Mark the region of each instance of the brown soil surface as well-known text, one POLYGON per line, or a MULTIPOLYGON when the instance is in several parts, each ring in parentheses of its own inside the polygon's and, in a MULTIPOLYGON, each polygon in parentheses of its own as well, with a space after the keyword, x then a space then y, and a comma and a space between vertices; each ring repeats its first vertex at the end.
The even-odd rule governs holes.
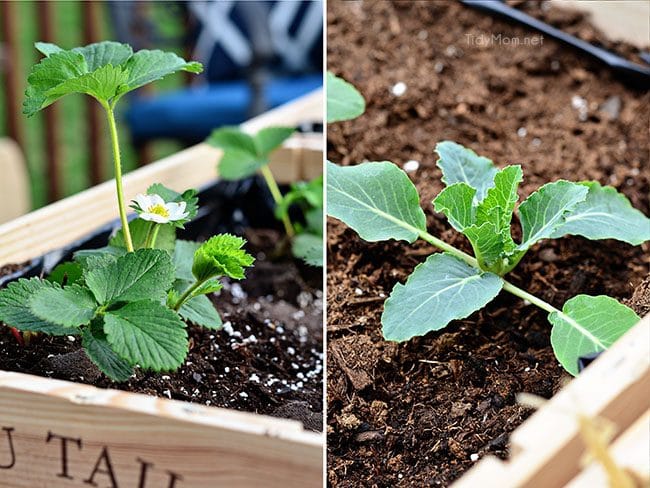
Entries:
POLYGON ((134 392, 300 420, 311 430, 322 430, 323 390, 322 316, 323 312, 322 275, 320 268, 310 268, 292 259, 270 262, 266 256, 274 249, 267 247, 281 238, 275 231, 261 232, 249 235, 248 249, 253 250, 257 260, 254 267, 247 271, 247 279, 240 282, 226 282, 223 290, 212 297, 225 323, 223 330, 215 331, 189 326, 190 352, 184 365, 177 372, 162 374, 137 372, 136 377, 126 383, 115 384, 103 375, 87 358, 74 338, 42 336, 34 339, 25 349, 18 345, 6 327, 0 327, 0 370, 17 371, 134 392))
MULTIPOLYGON (((430 232, 469 252, 471 247, 432 209, 431 200, 443 189, 433 150, 437 141, 455 140, 496 161, 498 165, 523 164, 525 180, 519 191, 522 199, 543 184, 557 179, 596 180, 621 190, 636 207, 649 214, 650 169, 648 161, 649 93, 632 91, 616 81, 608 71, 549 39, 535 47, 469 44, 466 36, 497 33, 522 39, 535 34, 451 2, 330 2, 328 9, 328 68, 356 85, 367 100, 367 112, 356 120, 328 127, 328 157, 343 166, 367 160, 418 161, 420 168, 410 174, 419 191, 430 232), (398 81, 407 84, 405 94, 396 97, 390 90, 398 81)), ((570 379, 554 358, 549 339, 550 328, 545 313, 505 293, 477 313, 440 331, 399 345, 381 340, 380 319, 384 297, 435 249, 425 243, 365 243, 342 224, 330 218, 328 237, 328 481, 334 487, 447 486, 473 465, 471 454, 508 456, 508 436, 531 412, 515 403, 515 393, 525 391, 549 398, 570 379)), ((592 242, 576 237, 544 242, 534 247, 508 279, 557 306, 578 293, 606 294, 622 300, 629 299, 648 272, 648 244, 637 248, 613 241, 592 242)), ((592 42, 597 41, 630 57, 634 52, 629 46, 609 43, 579 15, 540 8, 527 1, 526 10, 592 42)), ((640 314, 647 310, 647 299, 629 302, 640 314)))

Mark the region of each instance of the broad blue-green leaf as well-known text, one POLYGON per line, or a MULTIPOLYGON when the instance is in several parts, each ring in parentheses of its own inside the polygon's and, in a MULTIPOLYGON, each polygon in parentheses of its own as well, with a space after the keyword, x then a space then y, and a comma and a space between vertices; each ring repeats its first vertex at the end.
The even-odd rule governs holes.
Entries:
POLYGON ((580 235, 590 239, 616 239, 634 245, 638 245, 650 239, 650 219, 641 212, 633 207, 627 198, 610 186, 602 186, 597 182, 580 183, 589 189, 585 200, 577 205, 565 216, 563 224, 556 228, 551 238, 561 237, 565 235, 580 235))
POLYGON ((21 279, 11 283, 4 289, 0 290, 0 322, 4 322, 8 326, 14 327, 22 331, 37 332, 41 332, 50 335, 74 335, 80 332, 77 328, 63 327, 42 319, 32 313, 29 303, 32 296, 39 291, 46 289, 52 289, 56 287, 54 283, 36 278, 30 279, 21 279))
POLYGON ((198 74, 202 72, 203 68, 200 62, 187 62, 175 54, 170 52, 165 52, 158 50, 141 50, 132 55, 124 65, 128 72, 128 77, 127 84, 130 90, 143 86, 153 81, 161 79, 170 74, 180 71, 185 71, 198 74))
POLYGON ((566 181, 560 180, 552 183, 545 184, 527 198, 519 207, 519 211, 523 237, 518 249, 525 250, 540 240, 552 237, 557 228, 564 224, 567 214, 575 208, 577 204, 585 200, 588 190, 586 186, 566 181))
POLYGON ((174 262, 176 278, 189 281, 194 281, 194 277, 192 273, 192 267, 196 250, 200 247, 200 243, 191 241, 177 240, 173 258, 174 262))
MULTIPOLYGON (((133 54, 133 50, 128 44, 124 44, 112 41, 102 41, 104 42, 93 43, 86 46, 72 49, 72 51, 79 53, 84 57, 89 71, 91 72, 107 65, 118 66, 127 61, 133 54)), ((43 51, 37 46, 39 50, 43 51)), ((58 46, 54 46, 59 49, 58 46)))
POLYGON ((158 371, 176 370, 183 362, 188 352, 188 343, 185 325, 176 313, 157 302, 151 301, 130 302, 120 309, 107 312, 104 317, 104 331, 111 348, 121 357, 133 365, 139 364, 142 368, 158 371))
POLYGON ((90 323, 94 316, 97 308, 97 304, 92 293, 87 288, 76 285, 72 285, 62 288, 57 285, 55 286, 42 289, 34 293, 29 302, 30 309, 33 314, 45 321, 49 321, 65 327, 78 327, 90 323))
POLYGON ((476 221, 479 226, 485 222, 491 222, 499 232, 507 229, 510 236, 510 225, 515 205, 518 199, 517 190, 519 184, 523 179, 522 168, 518 165, 509 166, 497 172, 494 177, 494 186, 488 190, 487 195, 480 203, 476 210, 476 221))
POLYGON ((503 285, 503 280, 495 274, 481 271, 450 255, 437 253, 429 256, 425 262, 417 266, 404 285, 397 283, 385 303, 382 316, 383 334, 387 340, 404 341, 444 327, 452 320, 464 318, 485 305, 498 295, 503 285))
POLYGON ((280 147, 286 139, 287 139, 295 132, 294 128, 288 127, 269 127, 260 130, 254 137, 256 149, 258 155, 265 155, 267 156, 276 149, 280 147))
POLYGON ((561 314, 554 312, 548 315, 549 320, 553 325, 551 333, 551 342, 555 355, 564 368, 574 376, 578 374, 578 359, 583 356, 602 351, 609 347, 640 320, 634 311, 609 296, 598 296, 578 295, 565 303, 561 314))
POLYGON ((425 215, 419 204, 419 197, 415 187, 406 174, 392 162, 371 162, 349 167, 340 167, 328 161, 327 166, 327 192, 328 197, 327 208, 329 215, 342 221, 354 230, 366 241, 379 241, 393 239, 414 242, 418 237, 418 231, 426 231, 426 220, 425 215))
POLYGON ((361 94, 358 92, 354 86, 341 78, 328 71, 326 80, 327 102, 327 121, 328 123, 353 119, 361 115, 365 110, 365 101, 361 94))
POLYGON ((303 260, 308 264, 314 266, 323 266, 323 240, 322 236, 308 233, 304 233, 295 237, 292 244, 293 255, 303 260))
POLYGON ((486 195, 489 188, 494 187, 494 177, 497 173, 497 169, 490 159, 477 155, 474 151, 452 141, 444 141, 437 144, 435 150, 439 156, 437 163, 443 174, 442 181, 449 186, 459 182, 464 182, 476 190, 475 203, 481 202, 486 195))
POLYGON ((200 295, 194 297, 183 304, 179 311, 180 316, 184 319, 199 326, 215 330, 222 328, 222 322, 221 317, 208 297, 204 295, 200 295))
POLYGON ((106 304, 122 301, 151 300, 161 299, 174 282, 174 266, 168 253, 164 251, 155 249, 143 249, 125 255, 105 267, 91 270, 85 273, 85 281, 99 303, 106 304))
POLYGON ((102 323, 100 320, 96 325, 93 322, 93 326, 84 328, 82 335, 82 344, 86 354, 93 363, 107 376, 112 380, 118 382, 122 382, 126 381, 134 374, 133 367, 127 362, 115 353, 108 342, 102 327, 102 323))
POLYGON ((446 187, 434 200, 433 203, 436 211, 444 214, 455 229, 461 232, 475 222, 475 209, 473 202, 476 192, 476 190, 463 182, 459 182, 446 187))

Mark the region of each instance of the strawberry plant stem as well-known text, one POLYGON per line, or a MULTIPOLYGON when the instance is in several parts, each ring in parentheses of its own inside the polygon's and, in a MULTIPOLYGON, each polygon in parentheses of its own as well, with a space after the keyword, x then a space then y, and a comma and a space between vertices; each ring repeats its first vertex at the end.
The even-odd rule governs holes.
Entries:
POLYGON ((134 250, 131 235, 129 227, 124 199, 124 195, 122 183, 122 174, 121 159, 118 136, 113 107, 108 104, 103 104, 106 111, 111 138, 112 149, 114 162, 114 168, 119 211, 127 252, 133 252, 134 250))
MULTIPOLYGON (((261 168, 261 172, 270 191, 274 200, 276 205, 280 204, 282 200, 282 195, 269 167, 266 165, 261 168)), ((294 229, 290 220, 288 216, 286 214, 281 218, 284 225, 286 234, 290 239, 294 237, 295 233, 294 229)))
POLYGON ((181 307, 188 299, 196 289, 205 282, 198 279, 194 284, 187 289, 179 299, 173 308, 177 312, 181 307))

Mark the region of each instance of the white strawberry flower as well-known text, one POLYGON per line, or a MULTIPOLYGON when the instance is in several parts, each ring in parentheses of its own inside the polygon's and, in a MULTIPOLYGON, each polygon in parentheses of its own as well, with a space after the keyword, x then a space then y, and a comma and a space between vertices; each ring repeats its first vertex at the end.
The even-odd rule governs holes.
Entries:
POLYGON ((135 197, 134 203, 136 204, 134 207, 140 218, 160 224, 164 224, 185 219, 189 213, 185 211, 187 202, 165 202, 162 197, 156 194, 147 195, 140 194, 135 197))

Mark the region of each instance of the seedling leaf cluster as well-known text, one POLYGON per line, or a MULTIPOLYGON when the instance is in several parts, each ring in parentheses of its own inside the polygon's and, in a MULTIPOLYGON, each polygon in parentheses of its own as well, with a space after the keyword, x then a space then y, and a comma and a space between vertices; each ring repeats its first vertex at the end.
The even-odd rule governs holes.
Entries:
POLYGON ((274 200, 276 218, 283 223, 287 237, 291 242, 293 255, 314 266, 323 266, 323 178, 320 176, 311 181, 294 183, 286 194, 282 194, 269 167, 271 153, 281 146, 293 133, 295 129, 287 127, 268 127, 253 135, 247 133, 236 127, 223 127, 213 131, 205 142, 224 151, 218 167, 220 177, 226 180, 238 180, 252 176, 260 171, 274 200), (292 221, 289 210, 293 206, 298 207, 302 213, 303 221, 292 221))
MULTIPOLYGON (((366 241, 403 240, 411 243, 420 238, 442 250, 442 254, 433 254, 415 268, 405 284, 396 284, 385 304, 382 320, 384 338, 401 342, 443 328, 452 320, 464 318, 485 306, 503 290, 513 294, 548 312, 552 326, 551 343, 557 358, 564 368, 572 374, 577 374, 579 357, 605 350, 640 319, 633 311, 611 297, 579 295, 568 300, 561 310, 506 281, 503 277, 515 267, 534 244, 542 240, 576 234, 591 239, 615 239, 634 245, 650 240, 650 219, 634 208, 627 199, 613 188, 594 182, 577 183, 561 180, 545 184, 517 206, 519 185, 523 179, 522 168, 516 165, 498 169, 492 161, 454 142, 444 141, 435 146, 446 187, 432 202, 436 211, 444 214, 453 228, 462 233, 472 246, 474 256, 465 253, 427 232, 425 214, 421 207, 418 192, 406 173, 391 162, 369 162, 350 167, 327 163, 328 187, 328 214, 348 224, 366 241), (521 226, 521 242, 516 242, 511 232, 515 214, 521 226)), ((349 92, 350 86, 336 82, 328 85, 328 107, 330 97, 342 99, 335 91, 340 87, 349 92)), ((349 114, 352 118, 357 110, 351 110, 349 114)))
POLYGON ((185 61, 173 53, 143 50, 134 53, 129 45, 112 42, 104 42, 66 51, 52 44, 37 43, 36 48, 46 56, 33 69, 29 76, 24 111, 30 116, 69 93, 83 93, 93 97, 106 109, 113 148, 117 198, 122 226, 103 248, 76 252, 73 261, 57 266, 47 278, 19 279, 0 291, 0 321, 22 332, 52 335, 79 336, 86 353, 102 372, 115 381, 125 381, 133 375, 135 367, 155 371, 174 371, 184 362, 189 347, 186 322, 217 330, 222 324, 219 314, 207 295, 219 291, 223 276, 240 281, 255 259, 243 249, 246 240, 227 234, 215 236, 203 243, 178 240, 175 233, 198 214, 198 198, 195 189, 179 193, 160 184, 154 184, 143 194, 137 196, 131 206, 139 218, 128 223, 122 186, 120 153, 114 114, 114 106, 125 93, 180 70, 198 73, 203 69, 199 63, 185 61))

